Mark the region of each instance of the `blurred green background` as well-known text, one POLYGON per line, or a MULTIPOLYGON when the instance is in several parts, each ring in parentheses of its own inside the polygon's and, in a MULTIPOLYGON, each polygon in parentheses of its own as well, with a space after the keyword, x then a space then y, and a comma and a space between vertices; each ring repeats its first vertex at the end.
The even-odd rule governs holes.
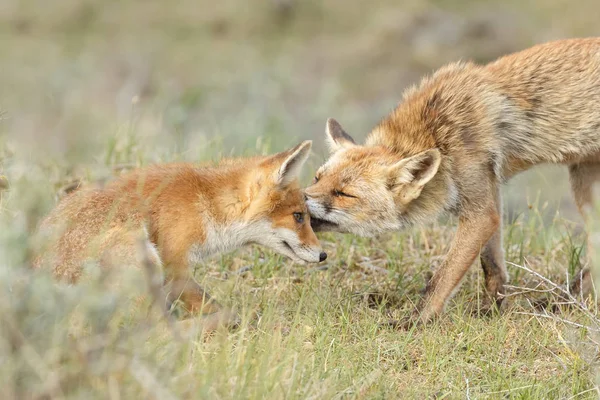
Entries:
MULTIPOLYGON (((599 35, 600 2, 588 0, 575 3, 564 0, 453 1, 263 0, 180 1, 74 0, 31 1, 5 0, 0 2, 0 75, 1 143, 20 161, 13 164, 13 177, 37 167, 52 180, 64 176, 65 171, 75 176, 94 174, 98 166, 124 162, 145 163, 176 158, 191 160, 278 150, 308 138, 315 139, 314 168, 326 158, 322 139, 326 117, 336 117, 358 140, 398 102, 404 89, 447 62, 467 58, 481 63, 540 42, 559 38, 599 35)), ((547 201, 550 215, 558 206, 568 218, 578 219, 570 198, 566 172, 563 168, 538 169, 516 179, 506 189, 509 212, 519 214, 540 195, 540 205, 547 201)))
MULTIPOLYGON (((399 102, 404 89, 446 63, 460 59, 482 62, 552 39, 600 35, 599 0, 424 1, 306 0, 143 0, 0 0, 0 361, 0 398, 177 398, 350 398, 382 398, 401 391, 411 398, 475 398, 595 398, 598 389, 598 308, 582 305, 553 319, 535 317, 528 295, 509 298, 507 312, 496 318, 473 318, 482 301, 482 268, 472 268, 443 320, 429 328, 406 333, 377 328, 382 321, 410 314, 432 268, 445 256, 455 224, 433 224, 423 229, 366 240, 350 235, 320 235, 329 257, 326 265, 296 268, 260 248, 225 254, 197 267, 196 276, 220 302, 241 310, 243 328, 209 340, 178 341, 168 332, 147 333, 159 320, 127 306, 130 293, 143 288, 135 271, 116 294, 100 278, 80 285, 57 285, 49 275, 25 269, 43 242, 32 234, 39 220, 55 203, 55 191, 74 178, 93 180, 109 176, 116 165, 179 160, 203 161, 233 154, 253 154, 281 150, 305 139, 314 138, 315 151, 304 177, 307 184, 313 171, 327 156, 323 141, 326 117, 336 117, 358 141, 399 102)), ((512 285, 540 288, 532 275, 521 270, 525 265, 560 284, 578 268, 583 239, 571 240, 572 224, 567 220, 579 221, 571 199, 565 167, 534 168, 505 187, 508 212, 522 218, 505 228, 504 245, 512 285)))

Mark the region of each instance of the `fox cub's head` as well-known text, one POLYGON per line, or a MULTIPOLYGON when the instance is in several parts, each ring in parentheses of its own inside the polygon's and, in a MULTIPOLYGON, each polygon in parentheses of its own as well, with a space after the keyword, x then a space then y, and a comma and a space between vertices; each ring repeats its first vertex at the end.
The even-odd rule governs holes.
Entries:
POLYGON ((305 191, 314 229, 318 231, 334 231, 352 233, 363 236, 371 236, 388 231, 398 230, 404 226, 421 220, 436 212, 438 207, 429 200, 420 199, 424 187, 435 177, 440 165, 441 157, 439 150, 431 149, 404 159, 382 146, 360 146, 349 136, 335 120, 329 118, 326 129, 326 138, 332 156, 318 169, 313 183, 305 191))
POLYGON ((304 194, 299 185, 298 178, 302 167, 309 155, 312 141, 304 141, 295 147, 286 151, 268 157, 259 163, 258 170, 252 175, 256 178, 255 184, 251 186, 251 203, 246 215, 251 215, 254 220, 258 219, 268 222, 257 231, 255 242, 270 248, 288 257, 297 262, 317 262, 324 261, 328 256, 323 250, 311 226, 310 215, 307 208, 304 194))

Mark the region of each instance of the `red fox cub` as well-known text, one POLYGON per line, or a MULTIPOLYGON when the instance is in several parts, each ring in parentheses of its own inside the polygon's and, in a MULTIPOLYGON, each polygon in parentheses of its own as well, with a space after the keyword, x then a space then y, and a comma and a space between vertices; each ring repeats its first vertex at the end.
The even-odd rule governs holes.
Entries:
POLYGON ((142 236, 152 263, 162 268, 168 304, 179 299, 190 314, 213 313, 221 309, 193 279, 191 266, 214 254, 228 251, 252 243, 263 245, 300 263, 325 261, 326 257, 311 227, 304 196, 298 183, 298 175, 309 154, 313 142, 305 141, 291 149, 275 155, 223 161, 215 167, 202 167, 189 163, 157 165, 135 170, 100 188, 80 189, 66 196, 41 224, 40 231, 55 239, 52 254, 48 252, 36 259, 36 266, 50 266, 56 276, 70 282, 76 282, 82 274, 82 265, 88 258, 98 260, 101 266, 140 265, 141 260, 136 250, 136 244, 142 236))
MULTIPOLYGON (((405 92, 403 101, 370 132, 364 145, 358 145, 333 118, 327 121, 326 136, 331 152, 329 160, 317 171, 314 183, 305 190, 314 230, 347 232, 367 236, 400 229, 429 220, 443 213, 458 215, 458 229, 447 256, 428 284, 422 301, 408 323, 425 322, 441 312, 476 257, 480 256, 487 290, 497 305, 501 303, 508 277, 503 257, 501 234, 501 185, 516 174, 541 163, 567 164, 576 204, 583 216, 592 204, 592 185, 600 182, 600 37, 549 42, 509 55, 483 66, 462 62, 447 65, 405 92)), ((583 270, 581 276, 589 279, 589 271, 583 270)))

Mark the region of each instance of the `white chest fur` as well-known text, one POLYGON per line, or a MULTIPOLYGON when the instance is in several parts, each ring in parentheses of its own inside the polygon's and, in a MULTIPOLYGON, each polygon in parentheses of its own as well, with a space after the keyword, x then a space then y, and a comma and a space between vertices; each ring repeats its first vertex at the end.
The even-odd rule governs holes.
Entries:
POLYGON ((264 237, 272 236, 274 231, 268 219, 254 222, 236 222, 226 225, 222 225, 211 223, 207 223, 206 238, 204 243, 199 243, 192 246, 188 253, 188 261, 190 265, 198 264, 207 258, 214 255, 231 251, 250 243, 261 242, 264 237))

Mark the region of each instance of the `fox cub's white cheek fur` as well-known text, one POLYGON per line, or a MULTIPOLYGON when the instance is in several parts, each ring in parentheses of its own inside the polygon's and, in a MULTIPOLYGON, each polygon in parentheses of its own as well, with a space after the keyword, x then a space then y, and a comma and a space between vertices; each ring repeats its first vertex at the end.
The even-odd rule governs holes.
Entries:
POLYGON ((302 241, 296 232, 292 230, 284 228, 277 228, 276 230, 278 238, 280 239, 280 246, 285 250, 291 253, 290 258, 300 261, 304 263, 309 262, 320 262, 320 256, 323 250, 319 247, 314 247, 304 243, 302 241))
POLYGON ((304 244, 296 232, 289 229, 275 227, 268 223, 268 228, 258 232, 253 241, 289 258, 295 262, 303 264, 306 263, 320 262, 320 255, 323 250, 319 247, 315 247, 304 244))
POLYGON ((207 222, 208 232, 205 242, 201 245, 192 246, 188 254, 188 261, 193 265, 201 262, 208 257, 218 253, 230 251, 249 243, 256 243, 267 247, 299 263, 318 262, 322 248, 316 248, 303 244, 296 232, 288 229, 274 227, 268 218, 250 223, 235 223, 225 227, 218 226, 213 223, 207 222))

